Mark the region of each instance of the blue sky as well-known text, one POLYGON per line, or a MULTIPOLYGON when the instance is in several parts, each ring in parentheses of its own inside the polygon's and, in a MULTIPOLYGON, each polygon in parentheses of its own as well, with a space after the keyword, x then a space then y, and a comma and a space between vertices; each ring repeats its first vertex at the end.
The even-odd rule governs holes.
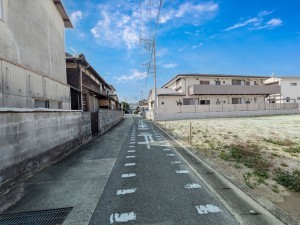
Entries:
MULTIPOLYGON (((163 0, 156 38, 157 42, 157 86, 160 87, 178 74, 183 73, 236 74, 245 75, 270 75, 274 72, 278 76, 300 76, 300 1, 296 0, 285 1, 281 0, 218 0, 207 1, 203 0, 163 0)), ((121 101, 134 102, 147 97, 150 89, 153 88, 153 74, 147 75, 148 67, 142 64, 148 64, 150 57, 150 53, 146 48, 144 41, 140 42, 140 38, 145 39, 152 39, 155 28, 155 22, 158 11, 159 0, 152 0, 151 8, 148 0, 62 0, 75 27, 73 30, 66 29, 66 51, 72 54, 84 54, 90 63, 106 81, 114 85, 121 101)))

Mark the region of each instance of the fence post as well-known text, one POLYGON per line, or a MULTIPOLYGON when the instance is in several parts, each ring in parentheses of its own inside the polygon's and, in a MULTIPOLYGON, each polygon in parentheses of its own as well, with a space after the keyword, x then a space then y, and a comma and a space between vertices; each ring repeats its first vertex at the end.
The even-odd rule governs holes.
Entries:
POLYGON ((189 143, 191 146, 192 138, 192 126, 190 121, 190 123, 189 126, 190 124, 189 129, 189 143))

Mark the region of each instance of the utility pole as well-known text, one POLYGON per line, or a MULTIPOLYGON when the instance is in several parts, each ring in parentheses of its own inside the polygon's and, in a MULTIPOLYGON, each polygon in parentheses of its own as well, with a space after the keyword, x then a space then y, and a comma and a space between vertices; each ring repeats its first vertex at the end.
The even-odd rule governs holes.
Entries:
POLYGON ((156 114, 158 105, 157 93, 156 78, 156 42, 155 44, 156 40, 154 37, 153 46, 153 56, 154 72, 154 114, 156 114))

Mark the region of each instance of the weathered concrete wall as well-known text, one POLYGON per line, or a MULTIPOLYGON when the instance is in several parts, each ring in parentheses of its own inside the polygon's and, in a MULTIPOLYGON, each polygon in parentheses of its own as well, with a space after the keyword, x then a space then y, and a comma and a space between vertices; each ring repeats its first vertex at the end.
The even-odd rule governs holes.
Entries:
POLYGON ((221 112, 210 112, 188 113, 176 113, 156 114, 154 115, 149 112, 147 113, 146 118, 149 119, 153 120, 153 115, 155 121, 160 121, 179 120, 194 119, 215 118, 241 117, 259 116, 272 115, 283 115, 296 114, 300 114, 300 110, 298 109, 291 109, 289 110, 269 110, 247 111, 243 111, 221 112))
POLYGON ((26 0, 22 1, 14 0, 3 0, 3 20, 0 20, 0 31, 1 35, 0 42, 0 56, 13 61, 22 65, 27 66, 38 72, 49 76, 66 84, 65 46, 64 45, 64 23, 62 17, 56 7, 53 0, 26 0))
POLYGON ((90 113, 74 112, 69 111, 51 112, 0 112, 0 212, 19 199, 22 195, 23 190, 22 181, 36 172, 46 167, 50 164, 61 159, 71 152, 78 146, 91 139, 91 130, 90 113))
POLYGON ((123 117, 123 112, 120 110, 113 110, 103 109, 99 109, 98 118, 98 123, 99 133, 101 134, 108 130, 115 125, 121 121, 123 117))

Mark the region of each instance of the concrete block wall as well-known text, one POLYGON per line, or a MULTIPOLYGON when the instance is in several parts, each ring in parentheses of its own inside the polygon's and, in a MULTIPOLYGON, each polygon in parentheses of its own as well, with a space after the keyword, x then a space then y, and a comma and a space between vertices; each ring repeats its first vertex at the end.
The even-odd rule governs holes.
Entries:
MULTIPOLYGON (((216 118, 220 118, 241 117, 262 116, 279 115, 300 114, 300 110, 298 109, 291 109, 289 110, 269 110, 247 111, 243 111, 221 112, 211 112, 189 113, 174 113, 158 114, 154 114, 154 117, 155 121, 161 121, 180 120, 195 119, 216 118)), ((153 120, 153 114, 148 114, 146 119, 149 119, 153 120)))
POLYGON ((99 109, 98 116, 98 125, 99 133, 101 134, 108 130, 115 125, 120 122, 123 117, 123 112, 120 110, 113 110, 103 109, 99 109))
POLYGON ((5 112, 1 111, 0 114, 0 212, 8 207, 22 197, 23 187, 22 181, 36 172, 46 167, 50 164, 63 158, 71 152, 78 146, 92 138, 91 131, 90 113, 77 112, 73 111, 41 112, 5 112))

